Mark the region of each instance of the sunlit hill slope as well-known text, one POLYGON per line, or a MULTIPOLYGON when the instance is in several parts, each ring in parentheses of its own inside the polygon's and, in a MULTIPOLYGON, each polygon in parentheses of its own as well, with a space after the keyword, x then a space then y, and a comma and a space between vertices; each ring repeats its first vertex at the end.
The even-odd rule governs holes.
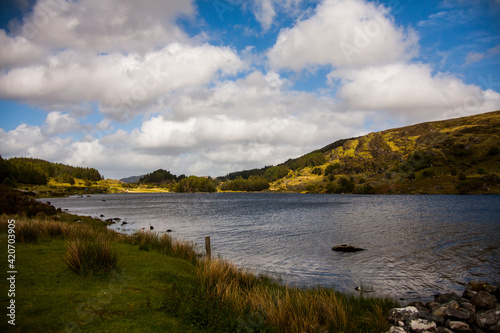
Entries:
POLYGON ((381 131, 356 138, 338 141, 319 150, 296 159, 285 162, 281 166, 289 167, 287 175, 271 183, 270 190, 319 193, 365 193, 398 194, 419 193, 500 194, 500 110, 478 115, 449 120, 424 123, 406 127, 381 131))

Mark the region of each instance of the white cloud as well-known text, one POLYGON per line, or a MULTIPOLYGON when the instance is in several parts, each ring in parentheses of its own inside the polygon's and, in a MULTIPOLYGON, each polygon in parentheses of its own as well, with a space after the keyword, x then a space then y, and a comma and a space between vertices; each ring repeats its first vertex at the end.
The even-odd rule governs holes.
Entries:
POLYGON ((279 163, 335 141, 334 140, 359 134, 363 131, 363 118, 370 112, 363 111, 343 112, 343 106, 330 97, 323 97, 310 93, 291 91, 286 80, 275 73, 252 72, 248 76, 235 81, 223 81, 213 86, 190 90, 179 91, 172 95, 172 112, 152 117, 143 123, 141 129, 131 132, 129 140, 138 152, 155 156, 169 156, 183 165, 194 156, 204 163, 198 163, 196 169, 201 174, 219 175, 231 171, 279 163))
POLYGON ((189 39, 174 22, 179 16, 186 15, 191 16, 194 12, 193 2, 189 0, 151 0, 139 2, 134 0, 83 0, 70 2, 63 0, 38 0, 33 9, 31 15, 27 16, 12 29, 14 33, 53 50, 58 49, 70 48, 82 52, 113 52, 117 51, 134 52, 146 52, 157 47, 176 41, 189 39))
POLYGON ((244 64, 232 49, 207 45, 193 46, 184 44, 172 43, 161 49, 142 56, 135 54, 124 55, 120 54, 100 55, 77 54, 71 51, 62 52, 51 57, 48 63, 13 69, 0 76, 0 98, 11 99, 47 106, 61 105, 75 105, 96 101, 100 103, 101 111, 113 119, 125 120, 135 115, 147 112, 148 108, 157 104, 172 91, 180 88, 207 84, 220 75, 232 75, 245 68, 244 64))
POLYGON ((276 13, 273 7, 273 3, 272 0, 257 0, 255 5, 256 7, 255 12, 254 10, 257 19, 260 23, 262 27, 262 29, 266 31, 270 28, 274 18, 276 15, 276 13))
POLYGON ((70 137, 63 139, 59 137, 51 137, 46 135, 40 127, 21 124, 16 129, 6 132, 2 129, 0 129, 0 145, 2 148, 2 157, 9 157, 17 156, 28 157, 38 157, 42 156, 51 160, 58 160, 68 152, 67 147, 71 144, 72 140, 70 137))
POLYGON ((488 58, 492 57, 498 54, 500 54, 500 45, 497 45, 497 46, 490 48, 483 53, 481 53, 474 51, 469 52, 466 57, 466 63, 464 64, 468 65, 472 63, 481 61, 488 58))
POLYGON ((271 67, 276 68, 288 68, 297 71, 309 66, 319 65, 346 66, 361 66, 378 64, 410 59, 414 54, 418 38, 411 32, 405 33, 404 29, 395 26, 393 20, 385 7, 361 0, 326 0, 317 7, 315 15, 305 20, 298 22, 294 27, 282 30, 279 35, 276 43, 268 54, 271 67))
POLYGON ((81 125, 79 121, 75 118, 68 114, 64 114, 58 111, 53 111, 48 114, 46 118, 46 124, 44 128, 44 131, 48 136, 61 134, 66 133, 80 129, 81 125))
POLYGON ((500 106, 500 94, 490 91, 483 91, 478 86, 465 84, 462 80, 453 75, 445 73, 438 73, 433 75, 429 65, 421 64, 413 64, 397 63, 388 65, 375 66, 359 69, 339 69, 334 71, 329 75, 329 79, 340 79, 342 83, 339 94, 348 104, 351 109, 370 110, 387 110, 393 114, 405 116, 409 120, 426 120, 447 118, 452 112, 458 115, 474 114, 480 111, 485 112, 493 110, 500 106))
POLYGON ((50 53, 45 49, 40 47, 29 40, 21 36, 12 37, 8 36, 4 30, 0 30, 0 71, 10 68, 32 64, 34 62, 45 59, 50 53))

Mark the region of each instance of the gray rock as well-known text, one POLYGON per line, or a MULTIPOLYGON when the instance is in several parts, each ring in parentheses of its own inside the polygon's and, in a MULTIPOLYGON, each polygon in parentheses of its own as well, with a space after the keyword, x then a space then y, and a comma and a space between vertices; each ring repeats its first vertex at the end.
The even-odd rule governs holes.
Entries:
POLYGON ((432 314, 436 316, 446 317, 445 312, 448 308, 458 309, 460 306, 458 302, 454 300, 447 303, 446 303, 434 308, 432 314))
POLYGON ((463 294, 462 297, 470 300, 473 297, 477 294, 477 292, 472 290, 473 289, 466 289, 463 294))
POLYGON ((408 333, 401 327, 393 326, 386 332, 389 333, 408 333))
POLYGON ((437 327, 436 323, 425 319, 422 319, 418 318, 420 319, 412 319, 409 324, 410 328, 410 332, 418 333, 423 332, 429 331, 429 330, 437 328, 437 327))
POLYGON ((419 316, 421 318, 426 319, 430 321, 437 322, 435 323, 439 326, 441 326, 445 324, 445 320, 444 317, 434 315, 426 311, 420 311, 419 316))
POLYGON ((409 307, 401 308, 395 308, 390 310, 387 319, 392 323, 396 323, 399 321, 405 322, 407 320, 411 318, 416 318, 419 316, 419 312, 417 308, 412 306, 407 306, 409 307))
POLYGON ((453 320, 467 321, 470 317, 470 314, 467 313, 451 307, 448 307, 444 312, 444 317, 453 320))
POLYGON ((449 321, 447 324, 448 328, 453 331, 456 332, 470 332, 470 328, 468 324, 460 321, 449 321))
POLYGON ((427 309, 426 308, 426 304, 420 301, 413 301, 409 303, 408 302, 408 306, 412 306, 416 307, 419 311, 427 309))
POLYGON ((481 309, 485 309, 487 310, 495 308, 496 302, 496 297, 485 291, 480 291, 471 299, 471 303, 475 305, 477 308, 481 309))
POLYGON ((427 302, 426 305, 427 309, 431 310, 432 311, 436 308, 440 306, 441 304, 433 300, 434 301, 427 302))
POLYGON ((476 311, 476 306, 471 303, 467 302, 465 302, 461 304, 461 308, 470 312, 471 312, 475 313, 476 311))
POLYGON ((476 321, 475 320, 476 325, 482 329, 491 330, 492 330, 492 332, 494 327, 498 328, 496 332, 500 331, 500 307, 496 307, 498 308, 494 309, 477 314, 476 321))
POLYGON ((454 292, 450 292, 452 293, 440 294, 434 296, 436 301, 443 304, 444 303, 448 303, 452 301, 455 301, 459 303, 463 302, 464 300, 454 292))
POLYGON ((438 327, 437 330, 438 333, 455 333, 449 329, 445 327, 438 327))

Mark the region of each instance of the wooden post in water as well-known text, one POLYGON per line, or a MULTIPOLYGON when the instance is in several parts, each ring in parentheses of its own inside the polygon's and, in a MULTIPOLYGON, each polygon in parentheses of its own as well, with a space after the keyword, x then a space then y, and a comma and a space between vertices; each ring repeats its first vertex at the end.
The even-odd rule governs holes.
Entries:
POLYGON ((211 260, 211 250, 210 237, 208 236, 206 237, 205 238, 205 243, 206 255, 207 259, 211 260))

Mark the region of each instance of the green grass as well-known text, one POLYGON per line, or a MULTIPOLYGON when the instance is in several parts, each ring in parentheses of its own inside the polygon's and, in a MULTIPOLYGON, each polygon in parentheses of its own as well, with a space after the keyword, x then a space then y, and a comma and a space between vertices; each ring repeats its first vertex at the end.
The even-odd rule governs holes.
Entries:
MULTIPOLYGON (((0 324, 0 331, 27 332, 107 332, 121 331, 126 332, 230 332, 234 331, 253 332, 362 332, 385 331, 389 327, 384 314, 396 304, 390 299, 360 297, 356 295, 346 295, 327 288, 300 289, 288 287, 245 271, 222 259, 210 260, 202 259, 191 244, 174 240, 168 236, 144 231, 132 236, 119 235, 105 228, 103 223, 85 217, 81 223, 72 222, 73 217, 66 214, 58 221, 15 217, 17 229, 30 236, 27 240, 16 244, 16 327, 9 327, 5 319, 0 324), (88 271, 75 270, 68 262, 71 257, 90 260, 88 271), (84 246, 79 251, 92 249, 100 243, 105 250, 101 254, 81 254, 73 252, 78 244, 84 246), (107 261, 102 268, 96 258, 113 258, 114 266, 107 261)), ((4 215, 0 219, 2 253, 6 253, 6 224, 9 217, 4 215)), ((6 270, 2 268, 2 306, 7 306, 9 300, 6 296, 6 270)), ((7 267, 6 256, 0 256, 0 267, 7 267)))
MULTIPOLYGON (((195 267, 186 261, 165 256, 155 252, 139 252, 138 248, 125 244, 113 243, 113 248, 124 263, 121 268, 104 274, 82 277, 70 271, 66 266, 64 259, 67 250, 65 240, 54 239, 49 241, 40 241, 36 244, 18 244, 16 254, 16 266, 18 270, 16 285, 16 326, 14 330, 6 325, 5 319, 0 324, 0 332, 62 332, 65 328, 78 327, 83 331, 94 332, 197 332, 201 330, 163 311, 158 310, 163 299, 163 290, 173 282, 181 283, 193 282, 195 278, 195 267)), ((2 257, 1 267, 6 267, 5 259, 2 257)), ((5 290, 4 282, 6 279, 3 275, 1 287, 5 290)), ((7 305, 5 295, 2 299, 2 305, 7 305)))

